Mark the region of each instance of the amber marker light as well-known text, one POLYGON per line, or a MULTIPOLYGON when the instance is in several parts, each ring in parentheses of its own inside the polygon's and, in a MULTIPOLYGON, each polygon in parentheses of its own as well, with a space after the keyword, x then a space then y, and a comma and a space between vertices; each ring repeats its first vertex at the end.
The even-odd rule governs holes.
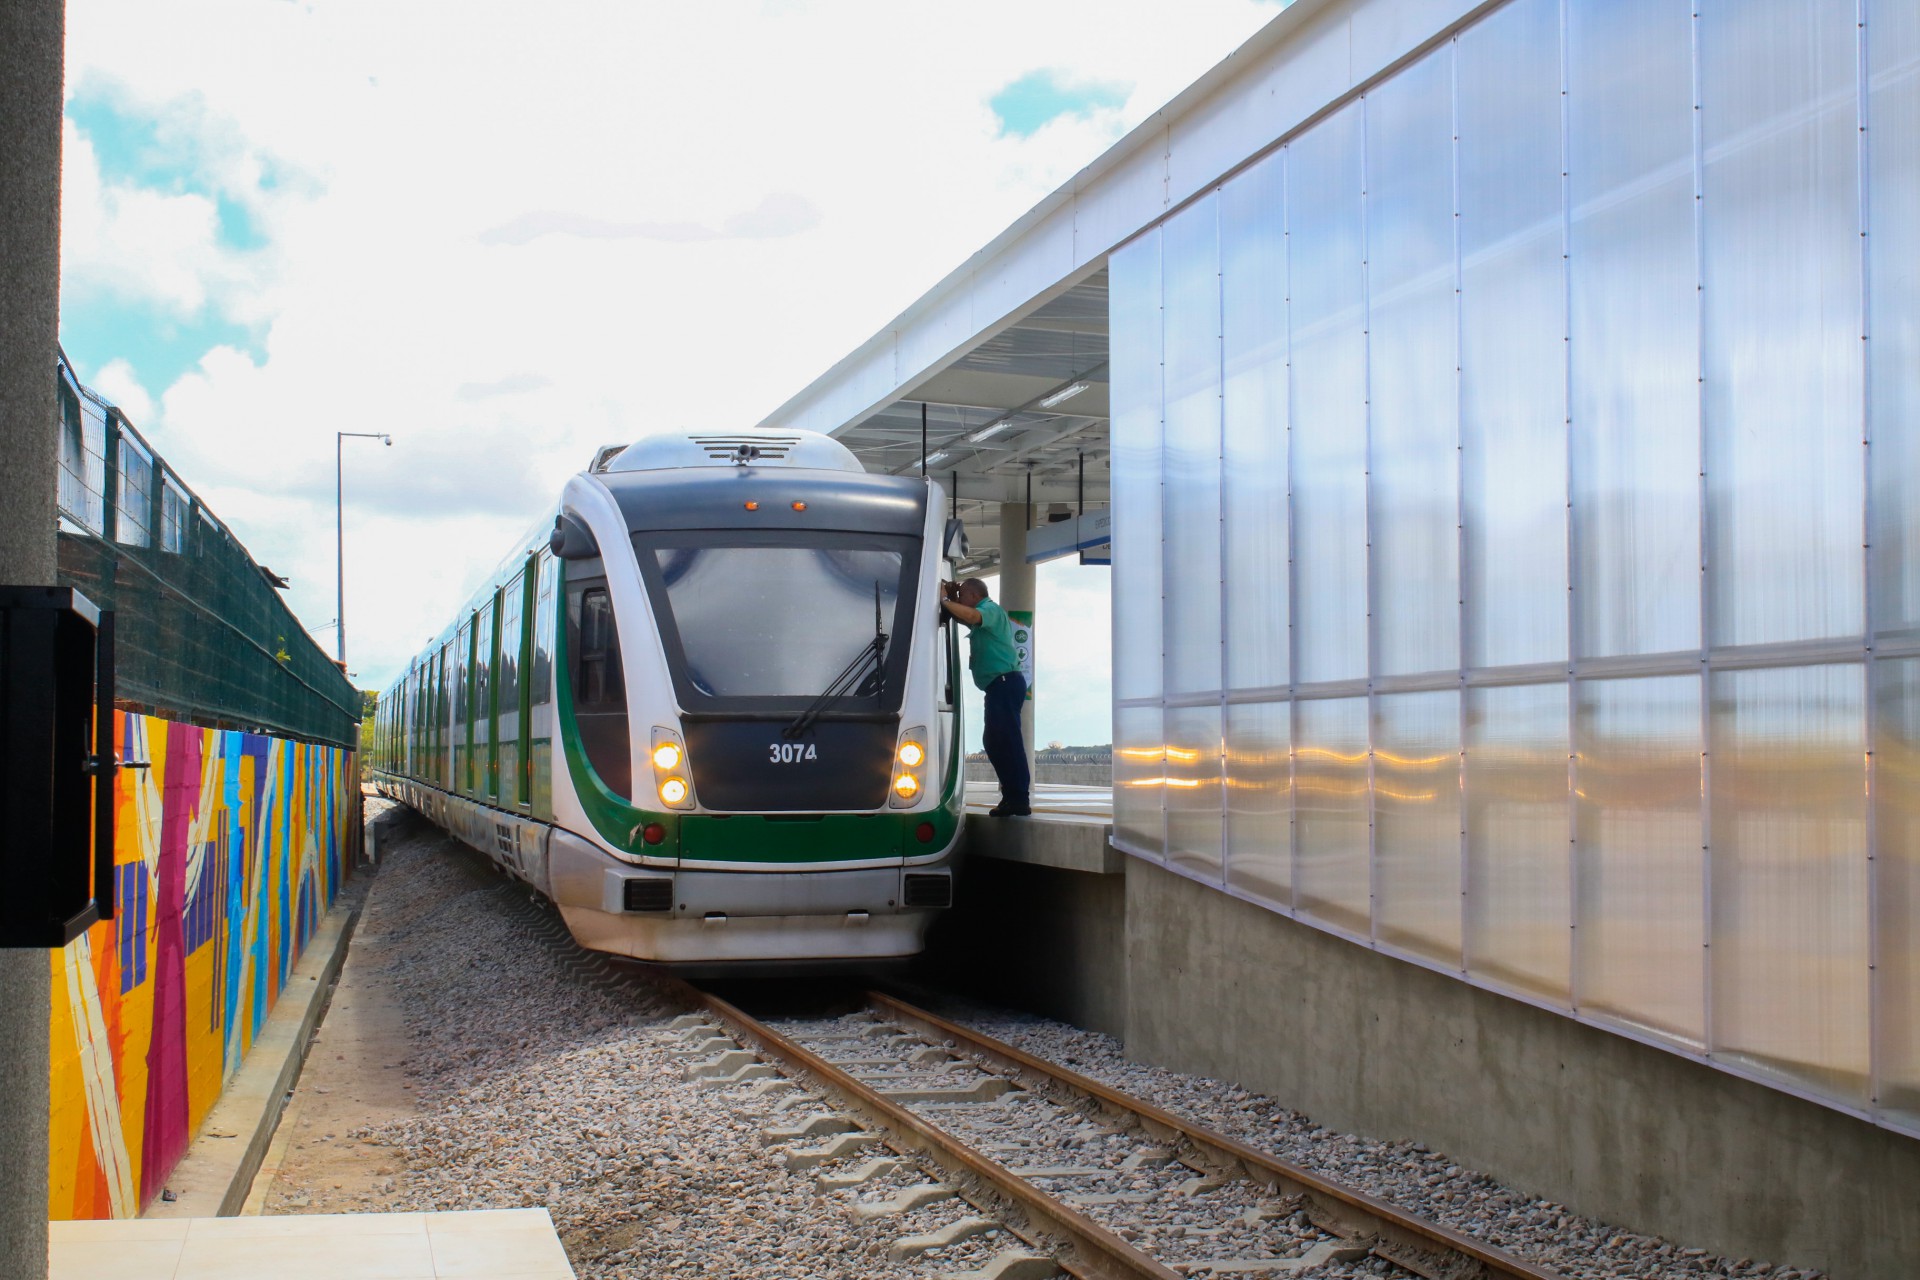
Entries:
POLYGON ((899 761, 910 768, 918 767, 926 757, 922 746, 915 742, 909 741, 902 744, 898 751, 899 761))
POLYGON ((759 507, 759 502, 752 500, 744 501, 744 509, 748 511, 757 511, 759 507))
POLYGON ((803 501, 794 501, 791 505, 792 509, 797 512, 804 512, 807 508, 807 504, 803 501))
POLYGON ((651 758, 656 768, 665 771, 671 771, 679 765, 682 757, 681 749, 677 743, 665 742, 656 747, 651 758))
POLYGON ((688 793, 688 787, 685 781, 677 777, 665 779, 660 786, 660 794, 663 801, 670 805, 678 805, 686 800, 688 793))
POLYGON ((903 773, 897 776, 893 784, 895 792, 903 798, 909 798, 915 795, 919 789, 919 782, 910 774, 903 773))

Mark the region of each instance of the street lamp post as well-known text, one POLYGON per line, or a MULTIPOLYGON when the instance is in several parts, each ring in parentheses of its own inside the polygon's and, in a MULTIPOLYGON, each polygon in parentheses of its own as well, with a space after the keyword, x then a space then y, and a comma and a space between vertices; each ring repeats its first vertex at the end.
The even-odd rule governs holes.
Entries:
POLYGON ((336 626, 337 656, 343 670, 345 662, 344 588, 343 484, 342 477, 343 443, 345 438, 381 439, 390 448, 392 444, 391 436, 384 433, 336 432, 336 553, 337 607, 336 626))

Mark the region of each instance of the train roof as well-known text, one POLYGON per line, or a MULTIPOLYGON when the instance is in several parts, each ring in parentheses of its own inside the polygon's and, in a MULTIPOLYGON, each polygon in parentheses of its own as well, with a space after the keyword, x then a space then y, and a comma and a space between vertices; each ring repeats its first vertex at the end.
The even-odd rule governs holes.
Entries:
POLYGON ((811 431, 754 427, 722 432, 688 431, 647 436, 616 452, 604 450, 592 470, 602 474, 743 465, 864 473, 864 467, 850 449, 831 437, 811 431))
POLYGON ((649 471, 607 472, 594 477, 613 495, 630 530, 640 532, 734 529, 854 531, 919 536, 923 530, 930 485, 922 477, 757 464, 704 466, 649 471))

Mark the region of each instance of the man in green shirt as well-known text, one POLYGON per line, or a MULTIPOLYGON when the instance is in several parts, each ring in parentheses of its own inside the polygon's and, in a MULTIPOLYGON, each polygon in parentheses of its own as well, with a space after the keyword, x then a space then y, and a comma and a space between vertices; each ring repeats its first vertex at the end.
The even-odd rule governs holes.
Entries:
POLYGON ((979 578, 970 578, 961 583, 941 583, 941 606, 945 613, 969 627, 970 671, 975 684, 985 695, 983 745, 1000 783, 1002 800, 989 814, 996 816, 1030 816, 1031 777, 1020 719, 1028 685, 1019 667, 1010 622, 1004 609, 989 598, 986 586, 979 578))

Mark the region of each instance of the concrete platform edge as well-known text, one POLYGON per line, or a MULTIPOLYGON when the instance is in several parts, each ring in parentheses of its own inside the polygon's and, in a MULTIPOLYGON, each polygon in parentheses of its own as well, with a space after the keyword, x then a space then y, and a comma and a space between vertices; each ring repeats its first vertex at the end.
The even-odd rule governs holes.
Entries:
POLYGON ((167 1186, 177 1188, 177 1198, 169 1203, 156 1195, 143 1218, 229 1217, 238 1215, 246 1202, 252 1182, 270 1146, 283 1113, 286 1096, 296 1082, 344 962, 359 916, 359 908, 338 907, 324 917, 247 1055, 203 1123, 186 1155, 168 1176, 167 1186), (302 999, 299 986, 308 987, 302 999))
POLYGON ((1111 823, 1040 814, 1029 818, 997 818, 970 812, 966 817, 969 855, 1100 875, 1125 875, 1127 858, 1111 843, 1111 823))

